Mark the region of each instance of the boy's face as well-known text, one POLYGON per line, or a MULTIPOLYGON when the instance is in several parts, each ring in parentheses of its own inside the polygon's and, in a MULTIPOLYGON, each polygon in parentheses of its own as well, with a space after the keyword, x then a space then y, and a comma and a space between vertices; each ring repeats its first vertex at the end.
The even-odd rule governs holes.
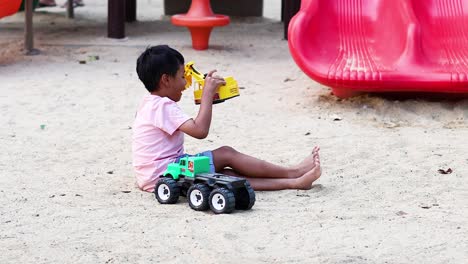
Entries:
POLYGON ((179 65, 179 69, 174 77, 170 76, 169 75, 170 85, 170 89, 168 92, 168 97, 172 100, 176 102, 180 101, 182 94, 182 93, 185 89, 186 81, 184 74, 184 65, 179 65))

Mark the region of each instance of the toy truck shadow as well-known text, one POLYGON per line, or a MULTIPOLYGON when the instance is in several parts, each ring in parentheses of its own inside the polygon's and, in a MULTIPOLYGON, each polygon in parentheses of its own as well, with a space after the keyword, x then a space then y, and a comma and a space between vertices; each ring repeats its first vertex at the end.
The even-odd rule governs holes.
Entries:
POLYGON ((248 210, 252 208, 255 202, 255 192, 246 179, 217 173, 209 173, 210 169, 209 158, 204 156, 196 156, 192 157, 184 157, 179 160, 179 163, 171 163, 160 179, 156 183, 154 192, 157 200, 162 204, 172 204, 177 202, 180 195, 186 196, 189 204, 191 208, 198 211, 202 211, 210 209, 216 214, 225 213, 231 213, 234 209, 243 210, 248 210))

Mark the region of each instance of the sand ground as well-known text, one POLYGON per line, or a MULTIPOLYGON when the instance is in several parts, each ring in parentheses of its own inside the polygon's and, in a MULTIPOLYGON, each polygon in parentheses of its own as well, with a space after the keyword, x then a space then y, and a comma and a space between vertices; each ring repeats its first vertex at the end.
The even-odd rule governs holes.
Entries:
MULTIPOLYGON (((311 80, 297 67, 290 55, 280 19, 280 0, 265 1, 265 18, 234 18, 229 26, 213 30, 209 51, 193 51, 187 29, 171 26, 168 17, 163 16, 162 1, 150 0, 138 1, 138 22, 127 25, 127 40, 106 39, 106 0, 89 1, 85 7, 76 9, 76 20, 67 20, 63 8, 39 9, 35 16, 35 41, 42 54, 35 56, 23 56, 23 13, 2 19, 0 25, 0 263, 367 263, 466 263, 468 256, 468 100, 400 99, 370 95, 343 100, 335 98, 328 89, 311 80), (321 146, 323 174, 310 191, 257 192, 257 201, 252 210, 225 215, 192 211, 183 198, 177 205, 159 205, 152 194, 139 191, 135 186, 131 160, 131 127, 137 104, 145 92, 135 73, 135 59, 147 45, 167 43, 182 52, 187 60, 194 60, 201 71, 217 68, 219 75, 234 75, 242 88, 240 97, 215 106, 211 133, 205 141, 186 137, 186 151, 192 153, 227 145, 249 154, 283 165, 295 164, 309 153, 315 144, 321 146), (450 175, 437 172, 451 168, 450 175)), ((186 112, 195 116, 198 110, 189 91, 179 103, 186 112)))

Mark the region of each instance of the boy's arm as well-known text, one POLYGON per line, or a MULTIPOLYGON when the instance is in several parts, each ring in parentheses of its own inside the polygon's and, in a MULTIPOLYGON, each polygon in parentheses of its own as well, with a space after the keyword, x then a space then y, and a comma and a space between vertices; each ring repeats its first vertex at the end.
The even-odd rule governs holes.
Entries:
POLYGON ((179 127, 179 130, 193 137, 200 139, 206 138, 208 135, 212 117, 212 111, 213 97, 218 87, 225 84, 225 80, 223 78, 212 76, 216 70, 211 70, 205 78, 205 82, 199 111, 195 119, 190 119, 184 123, 179 127))

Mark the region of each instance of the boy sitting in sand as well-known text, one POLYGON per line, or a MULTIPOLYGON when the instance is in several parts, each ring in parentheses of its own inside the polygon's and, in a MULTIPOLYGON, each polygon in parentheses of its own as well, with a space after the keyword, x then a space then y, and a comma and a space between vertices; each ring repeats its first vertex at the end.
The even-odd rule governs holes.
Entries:
MULTIPOLYGON (((132 144, 133 158, 133 163, 136 173, 137 185, 144 191, 153 191, 156 182, 169 163, 178 162, 179 158, 187 155, 184 151, 184 133, 199 139, 206 138, 209 132, 212 116, 212 100, 217 88, 225 83, 224 79, 213 75, 216 71, 212 70, 206 76, 200 108, 196 117, 192 118, 186 115, 176 103, 180 100, 186 84, 184 73, 184 57, 177 51, 166 45, 161 45, 148 48, 138 57, 136 69, 139 77, 149 92, 143 99, 137 111, 133 127, 133 140, 132 144)), ((236 176, 245 177, 255 190, 310 189, 313 182, 321 176, 321 170, 319 158, 319 147, 315 147, 310 155, 297 165, 289 168, 273 164, 239 152, 228 146, 224 146, 217 149, 199 153, 210 158, 211 171, 236 176)))

